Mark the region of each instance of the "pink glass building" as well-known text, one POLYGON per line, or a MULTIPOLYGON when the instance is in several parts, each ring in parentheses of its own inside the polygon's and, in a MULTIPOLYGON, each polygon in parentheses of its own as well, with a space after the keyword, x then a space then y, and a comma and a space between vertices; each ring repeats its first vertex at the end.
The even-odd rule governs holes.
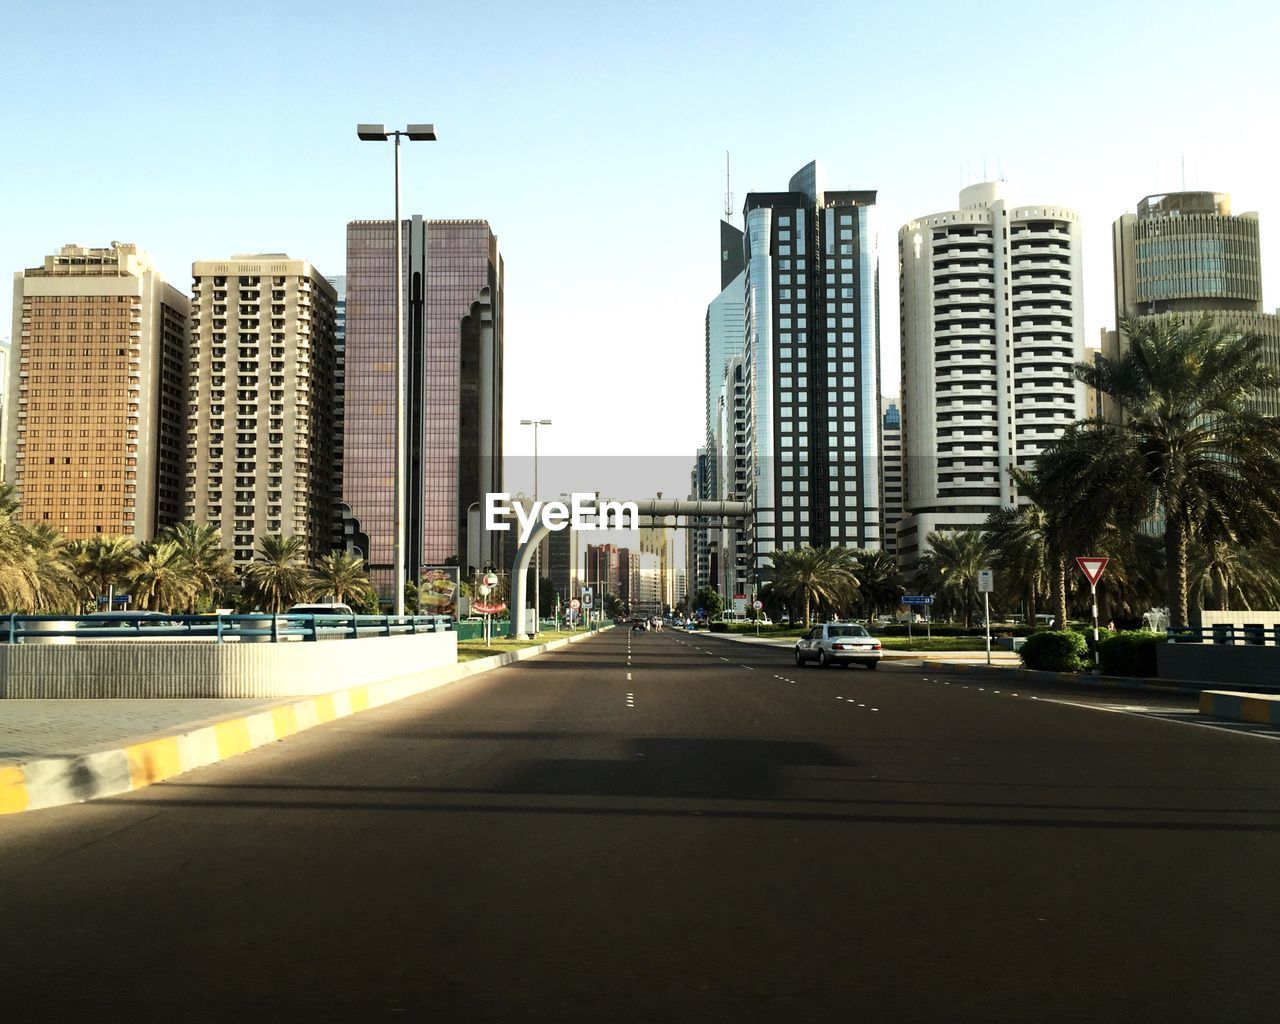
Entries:
MULTIPOLYGON (((426 221, 417 216, 404 222, 406 371, 408 380, 406 569, 409 579, 418 579, 422 568, 457 558, 467 572, 467 509, 489 491, 501 491, 503 266, 496 239, 486 220, 426 221)), ((392 597, 394 520, 395 342, 394 221, 351 221, 347 231, 347 261, 343 499, 354 515, 374 583, 383 599, 392 597)), ((495 560, 487 535, 480 538, 481 563, 495 560)))

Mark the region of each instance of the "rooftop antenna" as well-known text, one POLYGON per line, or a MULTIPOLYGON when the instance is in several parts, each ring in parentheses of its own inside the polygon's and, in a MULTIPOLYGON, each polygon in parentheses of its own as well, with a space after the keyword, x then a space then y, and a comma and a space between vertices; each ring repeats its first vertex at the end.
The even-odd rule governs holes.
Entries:
POLYGON ((733 212, 733 195, 730 186, 730 154, 726 150, 726 179, 725 208, 724 213, 726 221, 732 222, 733 212))

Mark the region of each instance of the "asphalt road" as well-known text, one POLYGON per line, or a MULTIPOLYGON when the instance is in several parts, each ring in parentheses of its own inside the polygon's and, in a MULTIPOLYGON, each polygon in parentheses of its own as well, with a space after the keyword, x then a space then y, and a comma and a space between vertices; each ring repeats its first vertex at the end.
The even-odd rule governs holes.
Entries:
POLYGON ((882 666, 881 670, 795 668, 788 653, 701 636, 614 633, 391 706, 359 714, 131 795, 0 819, 0 1021, 144 1020, 717 1021, 1275 1021, 1280 1000, 1280 919, 1274 871, 1280 862, 1280 744, 1264 736, 1192 726, 1186 699, 1110 694, 1083 699, 1051 686, 1008 686, 1009 674, 882 666))

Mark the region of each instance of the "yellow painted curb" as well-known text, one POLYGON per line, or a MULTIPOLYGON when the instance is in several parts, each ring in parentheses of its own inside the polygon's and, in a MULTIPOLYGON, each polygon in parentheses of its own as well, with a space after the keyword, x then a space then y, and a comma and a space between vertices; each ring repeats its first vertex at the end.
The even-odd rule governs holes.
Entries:
POLYGON ((114 750, 98 751, 77 760, 77 770, 85 770, 89 760, 108 761, 111 755, 122 755, 128 778, 94 777, 90 797, 83 796, 84 788, 65 789, 61 773, 35 773, 32 777, 54 776, 54 782, 39 793, 32 793, 27 769, 32 765, 56 760, 65 768, 66 758, 0 767, 0 814, 23 812, 35 805, 42 808, 131 791, 285 738, 310 727, 435 689, 603 633, 600 630, 478 660, 442 667, 416 682, 410 677, 354 687, 266 709, 258 709, 242 717, 200 725, 183 734, 152 738, 114 750))

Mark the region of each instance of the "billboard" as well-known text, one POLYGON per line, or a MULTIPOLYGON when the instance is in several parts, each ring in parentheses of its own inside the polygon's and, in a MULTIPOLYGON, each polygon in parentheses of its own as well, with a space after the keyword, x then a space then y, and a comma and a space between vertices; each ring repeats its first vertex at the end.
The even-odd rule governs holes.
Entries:
POLYGON ((428 566, 422 568, 419 592, 419 613, 425 615, 447 615, 454 618, 458 618, 458 601, 460 593, 460 568, 456 566, 428 566))

